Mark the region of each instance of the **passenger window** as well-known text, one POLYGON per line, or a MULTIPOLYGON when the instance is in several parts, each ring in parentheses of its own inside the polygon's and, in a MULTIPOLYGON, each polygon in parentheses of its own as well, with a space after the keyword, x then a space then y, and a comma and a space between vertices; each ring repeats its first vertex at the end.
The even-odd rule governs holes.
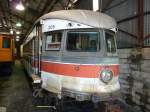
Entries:
POLYGON ((58 33, 47 33, 46 36, 46 50, 60 50, 61 45, 62 33, 60 32, 56 32, 58 33))
POLYGON ((2 44, 3 42, 2 47, 5 48, 10 48, 10 44, 11 42, 10 38, 4 37, 3 36, 3 40, 2 44))
POLYGON ((99 47, 98 37, 98 35, 99 37, 98 32, 68 32, 67 43, 67 49, 68 51, 83 52, 97 52, 97 50, 99 49, 98 45, 99 47))
POLYGON ((108 52, 112 53, 116 52, 115 38, 115 34, 113 34, 106 32, 105 35, 106 39, 107 51, 108 52))

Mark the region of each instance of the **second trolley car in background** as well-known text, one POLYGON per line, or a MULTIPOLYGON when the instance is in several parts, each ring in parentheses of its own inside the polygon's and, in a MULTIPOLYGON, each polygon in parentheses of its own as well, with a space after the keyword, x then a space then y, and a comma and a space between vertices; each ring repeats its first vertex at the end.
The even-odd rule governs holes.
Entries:
POLYGON ((10 34, 2 32, 0 32, 0 75, 10 75, 12 71, 12 66, 14 59, 14 37, 10 34))
POLYGON ((28 36, 26 40, 22 45, 23 49, 23 63, 30 76, 33 77, 34 83, 42 83, 41 87, 49 92, 57 94, 59 97, 68 96, 76 99, 77 100, 91 100, 95 96, 99 96, 101 100, 107 100, 115 95, 120 88, 118 77, 119 74, 118 69, 118 59, 116 43, 116 21, 111 17, 99 12, 95 12, 84 10, 63 10, 49 13, 43 16, 36 21, 32 30, 28 36))

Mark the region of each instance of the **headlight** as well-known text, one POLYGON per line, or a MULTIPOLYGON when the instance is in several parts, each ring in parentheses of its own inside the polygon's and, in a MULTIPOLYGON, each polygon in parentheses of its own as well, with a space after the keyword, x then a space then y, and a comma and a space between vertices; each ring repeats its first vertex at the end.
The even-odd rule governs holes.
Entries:
POLYGON ((105 83, 107 83, 111 81, 113 77, 113 75, 112 71, 108 70, 103 70, 100 75, 100 79, 105 83))

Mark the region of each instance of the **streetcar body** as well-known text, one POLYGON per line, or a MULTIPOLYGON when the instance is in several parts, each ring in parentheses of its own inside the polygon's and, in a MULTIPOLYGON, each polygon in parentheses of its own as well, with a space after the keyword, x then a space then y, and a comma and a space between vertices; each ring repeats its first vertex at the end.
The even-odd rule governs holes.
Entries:
POLYGON ((118 78, 119 73, 118 68, 119 65, 115 38, 116 32, 116 23, 114 19, 104 14, 98 12, 94 12, 85 10, 64 10, 50 13, 43 16, 37 20, 31 32, 28 36, 26 40, 23 44, 23 62, 30 76, 35 75, 41 77, 34 79, 35 83, 42 82, 42 88, 48 91, 56 94, 61 97, 66 96, 72 97, 82 101, 85 100, 91 100, 95 96, 99 96, 101 100, 106 100, 110 98, 120 89, 118 78))

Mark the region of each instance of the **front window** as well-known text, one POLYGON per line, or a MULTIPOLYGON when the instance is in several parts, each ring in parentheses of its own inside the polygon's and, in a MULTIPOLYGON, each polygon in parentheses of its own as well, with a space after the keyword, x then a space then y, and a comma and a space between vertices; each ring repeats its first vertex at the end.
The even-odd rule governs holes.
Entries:
POLYGON ((115 53, 116 51, 115 37, 115 33, 111 32, 106 32, 105 35, 107 48, 107 52, 111 53, 115 53))
POLYGON ((46 36, 46 50, 60 50, 61 45, 62 33, 60 32, 57 32, 53 33, 48 33, 46 36))
POLYGON ((3 37, 3 43, 2 47, 5 48, 10 48, 11 39, 6 37, 3 37))
POLYGON ((70 31, 72 32, 68 32, 67 39, 67 49, 68 51, 72 51, 87 52, 95 52, 99 50, 99 47, 97 46, 101 46, 98 44, 100 43, 98 39, 99 33, 100 32, 80 32, 70 31))

